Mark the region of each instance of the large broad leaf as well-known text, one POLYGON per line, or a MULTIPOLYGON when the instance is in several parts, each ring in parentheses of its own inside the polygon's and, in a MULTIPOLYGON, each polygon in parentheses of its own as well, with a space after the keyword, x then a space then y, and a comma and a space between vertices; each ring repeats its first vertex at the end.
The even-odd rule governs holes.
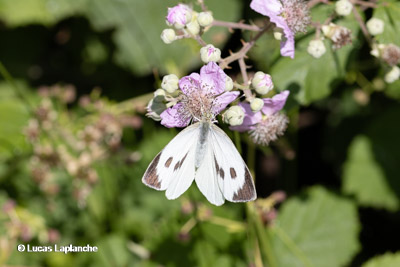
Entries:
POLYGON ((359 225, 356 206, 352 201, 329 192, 325 189, 321 187, 314 187, 307 191, 307 193, 301 197, 294 197, 285 202, 280 211, 276 226, 272 228, 272 243, 277 262, 277 266, 289 266, 293 267, 298 266, 332 267, 343 266, 350 261, 359 248, 359 244, 357 238, 359 230, 359 225))
MULTIPOLYGON (((300 38, 296 42, 296 51, 294 59, 286 57, 279 57, 275 64, 270 57, 272 46, 276 51, 278 41, 274 41, 267 37, 260 41, 257 47, 251 55, 251 57, 257 64, 259 68, 267 72, 271 73, 274 83, 279 90, 289 89, 294 94, 296 99, 302 104, 308 104, 328 96, 334 88, 336 79, 340 79, 344 77, 347 58, 355 45, 348 45, 336 51, 331 48, 331 42, 325 39, 325 44, 327 51, 321 58, 317 59, 308 54, 307 49, 309 42, 314 38, 314 34, 300 38)), ((358 30, 358 26, 353 16, 351 15, 337 22, 337 24, 344 26, 352 30, 352 35, 355 43, 358 30)), ((316 8, 313 14, 316 19, 323 21, 321 14, 326 14, 333 8, 325 5, 316 8)))
POLYGON ((357 136, 353 141, 349 149, 349 156, 344 166, 343 181, 343 191, 349 194, 354 194, 361 205, 372 206, 378 208, 386 208, 390 210, 396 210, 399 206, 399 201, 386 179, 384 170, 377 161, 374 156, 372 144, 371 140, 365 136, 357 136))
POLYGON ((350 145, 348 157, 343 170, 343 191, 349 194, 354 194, 358 202, 362 205, 388 209, 393 211, 399 209, 400 183, 398 176, 398 160, 400 157, 400 144, 397 139, 400 134, 400 128, 392 124, 397 121, 400 114, 399 108, 388 111, 375 119, 377 120, 372 121, 365 135, 357 136, 350 145))
POLYGON ((400 252, 396 252, 398 253, 387 253, 383 255, 375 257, 371 259, 364 264, 363 263, 362 267, 396 267, 400 266, 400 252))

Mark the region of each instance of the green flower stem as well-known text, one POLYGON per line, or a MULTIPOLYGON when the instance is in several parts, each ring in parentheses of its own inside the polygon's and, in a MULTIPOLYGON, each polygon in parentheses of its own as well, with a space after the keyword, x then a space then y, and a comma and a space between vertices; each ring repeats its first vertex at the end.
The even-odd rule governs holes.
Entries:
POLYGON ((234 135, 234 140, 236 148, 241 155, 242 152, 241 146, 241 142, 240 133, 237 131, 233 131, 234 135))
POLYGON ((281 239, 281 240, 293 254, 294 255, 307 267, 312 267, 314 266, 307 257, 304 253, 294 242, 286 233, 284 230, 277 225, 273 225, 275 226, 269 228, 281 239))
POLYGON ((270 239, 266 230, 263 226, 259 216, 258 215, 254 209, 254 207, 253 203, 247 203, 246 208, 250 226, 255 228, 256 235, 258 239, 258 243, 260 244, 260 249, 263 255, 267 262, 269 267, 275 267, 277 266, 277 262, 271 246, 270 239))

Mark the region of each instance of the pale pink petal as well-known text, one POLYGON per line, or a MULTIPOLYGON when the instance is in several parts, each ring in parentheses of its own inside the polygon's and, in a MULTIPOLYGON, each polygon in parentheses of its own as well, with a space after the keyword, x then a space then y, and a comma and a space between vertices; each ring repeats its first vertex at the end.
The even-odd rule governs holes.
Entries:
POLYGON ((220 113, 223 110, 232 102, 239 96, 240 92, 236 91, 232 92, 226 92, 220 95, 214 99, 214 103, 213 108, 214 108, 213 113, 216 115, 220 113))
POLYGON ((178 103, 172 107, 167 109, 160 114, 161 122, 161 124, 168 128, 179 127, 185 127, 189 124, 190 120, 190 117, 184 117, 180 111, 183 105, 182 103, 178 103))
POLYGON ((294 34, 283 17, 281 15, 282 4, 277 0, 253 0, 250 5, 252 9, 261 14, 270 18, 270 21, 274 23, 277 27, 282 29, 284 33, 284 38, 281 43, 281 56, 288 56, 294 59, 294 34))
POLYGON ((221 68, 214 62, 209 62, 209 63, 201 68, 200 73, 202 88, 203 90, 207 90, 209 92, 214 95, 218 95, 224 92, 226 83, 227 76, 221 68))
POLYGON ((184 94, 189 95, 192 90, 199 90, 201 84, 200 75, 197 73, 193 73, 188 76, 186 76, 180 79, 179 82, 179 86, 180 88, 184 94))
POLYGON ((174 25, 172 24, 178 23, 184 25, 188 23, 187 18, 187 14, 189 13, 190 15, 191 11, 191 10, 187 5, 183 4, 178 4, 178 5, 171 8, 168 8, 168 14, 166 18, 169 24, 174 25))
POLYGON ((284 106, 289 95, 289 91, 287 90, 284 91, 278 94, 271 98, 265 98, 263 99, 264 103, 264 105, 262 109, 262 112, 267 115, 270 115, 275 113, 281 110, 284 106))
POLYGON ((254 129, 254 125, 258 123, 262 120, 262 115, 260 111, 258 112, 253 112, 250 107, 250 103, 246 103, 240 102, 238 105, 244 110, 245 114, 245 116, 242 124, 238 126, 232 126, 228 127, 232 130, 235 130, 241 132, 248 131, 254 129))

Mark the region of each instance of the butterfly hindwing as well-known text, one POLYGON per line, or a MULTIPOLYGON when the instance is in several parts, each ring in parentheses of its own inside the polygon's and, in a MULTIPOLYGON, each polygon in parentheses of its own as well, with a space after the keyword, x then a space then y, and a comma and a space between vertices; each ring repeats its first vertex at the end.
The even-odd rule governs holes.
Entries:
POLYGON ((198 131, 199 125, 197 123, 188 127, 171 140, 167 145, 153 160, 150 164, 141 181, 148 186, 158 190, 166 190, 166 195, 168 199, 174 199, 178 197, 187 190, 194 180, 195 172, 194 162, 196 141, 198 137, 198 131))
POLYGON ((222 191, 224 198, 232 202, 244 202, 256 199, 256 193, 254 183, 251 175, 244 161, 229 137, 221 129, 212 124, 209 136, 209 142, 212 148, 214 162, 213 169, 221 191, 222 191))

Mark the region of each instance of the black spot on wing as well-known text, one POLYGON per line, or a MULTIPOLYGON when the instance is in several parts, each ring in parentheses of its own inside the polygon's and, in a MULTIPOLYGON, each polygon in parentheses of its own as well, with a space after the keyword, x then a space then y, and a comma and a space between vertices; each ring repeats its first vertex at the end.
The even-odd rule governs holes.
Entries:
POLYGON ((220 167, 214 155, 215 166, 216 170, 216 174, 220 176, 223 180, 225 175, 225 174, 224 170, 220 167))
POLYGON ((180 169, 184 162, 186 158, 188 153, 186 153, 186 154, 181 160, 176 163, 174 167, 174 171, 178 170, 179 169, 180 169))
POLYGON ((231 167, 230 170, 230 175, 232 179, 235 179, 237 176, 235 169, 231 167))
POLYGON ((169 157, 165 163, 165 167, 168 168, 169 168, 170 165, 173 159, 173 157, 169 157))
POLYGON ((153 160, 150 164, 143 177, 142 181, 147 185, 151 187, 159 189, 161 186, 161 182, 160 184, 159 178, 157 174, 157 166, 159 162, 161 156, 162 150, 153 160))
POLYGON ((243 202, 253 200, 256 198, 256 194, 254 185, 252 177, 247 167, 245 165, 245 180, 243 186, 234 194, 233 199, 234 201, 243 202))

